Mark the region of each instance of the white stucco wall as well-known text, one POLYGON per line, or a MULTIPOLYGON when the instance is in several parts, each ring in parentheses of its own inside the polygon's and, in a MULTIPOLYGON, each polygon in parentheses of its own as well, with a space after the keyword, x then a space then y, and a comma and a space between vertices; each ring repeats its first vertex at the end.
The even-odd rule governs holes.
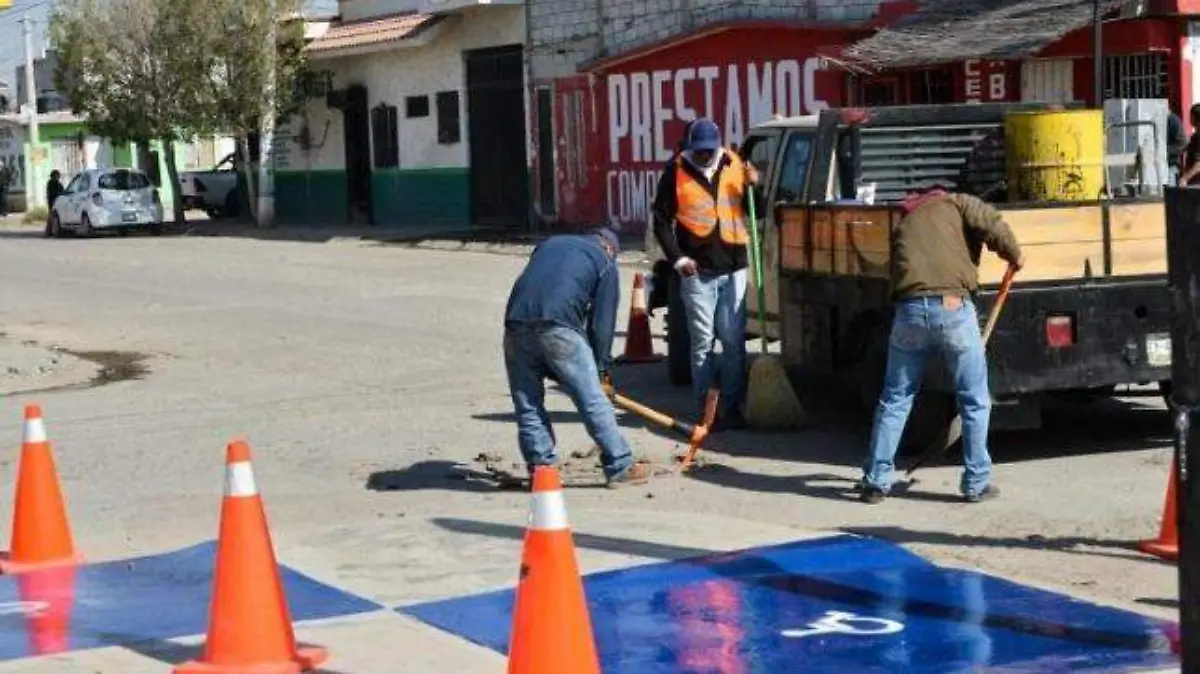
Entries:
MULTIPOLYGON (((425 46, 407 47, 342 58, 313 60, 310 65, 315 69, 333 71, 336 90, 359 84, 368 87, 369 109, 383 102, 398 107, 400 169, 468 167, 467 100, 464 51, 513 44, 522 44, 525 32, 523 8, 506 6, 473 8, 448 17, 434 40, 425 46), (460 142, 443 146, 437 142, 436 93, 451 90, 459 92, 460 142), (405 117, 405 97, 428 96, 430 113, 427 117, 411 119, 405 117)), ((326 108, 323 100, 309 102, 304 115, 292 120, 280 133, 293 136, 307 120, 313 143, 319 145, 324 135, 324 145, 304 151, 292 140, 276 144, 287 158, 280 170, 339 170, 345 167, 344 132, 341 111, 326 108)))

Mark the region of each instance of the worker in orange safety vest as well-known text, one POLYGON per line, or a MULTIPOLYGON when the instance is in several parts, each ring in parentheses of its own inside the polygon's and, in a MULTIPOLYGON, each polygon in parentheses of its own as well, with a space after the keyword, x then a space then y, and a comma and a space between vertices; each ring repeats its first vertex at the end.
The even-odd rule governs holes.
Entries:
POLYGON ((723 145, 719 128, 710 119, 695 119, 687 130, 683 149, 669 162, 660 178, 652 210, 654 233, 668 261, 681 276, 680 289, 688 323, 693 394, 698 408, 702 409, 706 390, 719 373, 721 404, 714 430, 745 428, 743 409, 746 387, 746 301, 749 232, 746 211, 748 198, 759 198, 749 186, 758 182, 757 170, 723 145), (716 362, 715 345, 721 343, 721 363, 716 362))

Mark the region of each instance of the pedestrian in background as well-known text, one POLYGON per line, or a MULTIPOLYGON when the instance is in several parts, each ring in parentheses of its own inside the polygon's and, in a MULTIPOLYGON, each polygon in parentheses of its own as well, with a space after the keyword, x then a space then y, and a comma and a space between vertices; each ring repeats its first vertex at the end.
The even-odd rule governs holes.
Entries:
POLYGON ((650 476, 650 466, 635 462, 629 445, 620 432, 607 390, 611 387, 612 348, 619 304, 620 280, 616 260, 620 240, 611 228, 601 228, 587 235, 556 235, 538 246, 512 289, 505 314, 504 355, 507 375, 518 426, 518 443, 531 476, 537 466, 556 466, 559 461, 557 442, 545 406, 545 379, 553 379, 565 389, 582 417, 588 433, 600 448, 603 470, 609 487, 645 482, 650 476))
POLYGON ((698 408, 703 409, 705 395, 714 377, 720 376, 721 404, 714 430, 742 428, 746 425, 742 410, 746 392, 746 295, 749 239, 745 212, 748 198, 756 198, 750 186, 758 181, 757 171, 733 152, 723 149, 719 127, 709 119, 699 118, 689 126, 682 150, 670 161, 659 180, 653 208, 654 233, 666 257, 680 277, 681 296, 687 313, 694 398, 698 408), (721 348, 720 364, 716 359, 715 345, 719 340, 721 348))
POLYGON ((51 173, 46 185, 46 194, 47 208, 52 209, 56 200, 66 191, 61 182, 61 173, 55 168, 51 173))
POLYGON ((928 357, 938 352, 945 358, 951 375, 963 426, 964 473, 959 487, 966 501, 975 502, 999 496, 999 490, 991 482, 991 460, 987 445, 991 405, 987 365, 977 311, 971 297, 978 289, 978 267, 983 245, 1019 269, 1025 262, 1017 240, 999 211, 977 197, 932 189, 912 194, 900 205, 904 216, 896 230, 892 255, 894 316, 889 339, 885 379, 875 414, 859 497, 864 503, 879 504, 889 494, 892 484, 895 454, 924 373, 928 357))
POLYGON ((1190 120, 1193 132, 1185 147, 1183 155, 1183 173, 1179 176, 1178 187, 1188 187, 1200 183, 1200 104, 1196 104, 1191 107, 1190 114, 1190 120))

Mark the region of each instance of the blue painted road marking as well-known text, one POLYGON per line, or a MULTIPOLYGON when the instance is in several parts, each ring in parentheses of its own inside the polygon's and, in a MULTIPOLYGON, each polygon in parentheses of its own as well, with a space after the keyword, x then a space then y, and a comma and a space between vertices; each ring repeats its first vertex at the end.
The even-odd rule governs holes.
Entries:
MULTIPOLYGON (((915 672, 932 674, 987 671, 1052 672, 1124 672, 1178 665, 1162 636, 1169 623, 1039 590, 978 573, 940 568, 892 543, 851 536, 838 536, 599 574, 584 579, 603 671, 645 674, 683 674, 719 671, 728 674, 774 673, 915 672)), ((502 591, 404 607, 399 611, 499 652, 507 653, 513 592, 502 591)))
MULTIPOLYGON (((149 644, 184 637, 202 635, 207 631, 213 567, 215 560, 215 543, 209 542, 171 553, 128 560, 0 577, 0 661, 109 646, 149 644)), ((281 575, 292 618, 296 622, 354 615, 383 610, 383 606, 340 591, 281 565, 281 575)))

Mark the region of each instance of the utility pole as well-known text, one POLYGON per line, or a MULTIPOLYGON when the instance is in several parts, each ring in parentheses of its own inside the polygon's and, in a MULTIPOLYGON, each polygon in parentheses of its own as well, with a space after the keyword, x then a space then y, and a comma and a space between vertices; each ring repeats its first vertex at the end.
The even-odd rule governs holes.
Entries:
POLYGON ((24 47, 26 102, 28 114, 29 143, 28 172, 26 179, 26 194, 27 210, 37 206, 42 206, 42 192, 38 186, 38 170, 40 146, 40 137, 37 104, 36 78, 34 71, 34 59, 32 45, 32 20, 27 16, 22 16, 19 20, 22 27, 24 47))

